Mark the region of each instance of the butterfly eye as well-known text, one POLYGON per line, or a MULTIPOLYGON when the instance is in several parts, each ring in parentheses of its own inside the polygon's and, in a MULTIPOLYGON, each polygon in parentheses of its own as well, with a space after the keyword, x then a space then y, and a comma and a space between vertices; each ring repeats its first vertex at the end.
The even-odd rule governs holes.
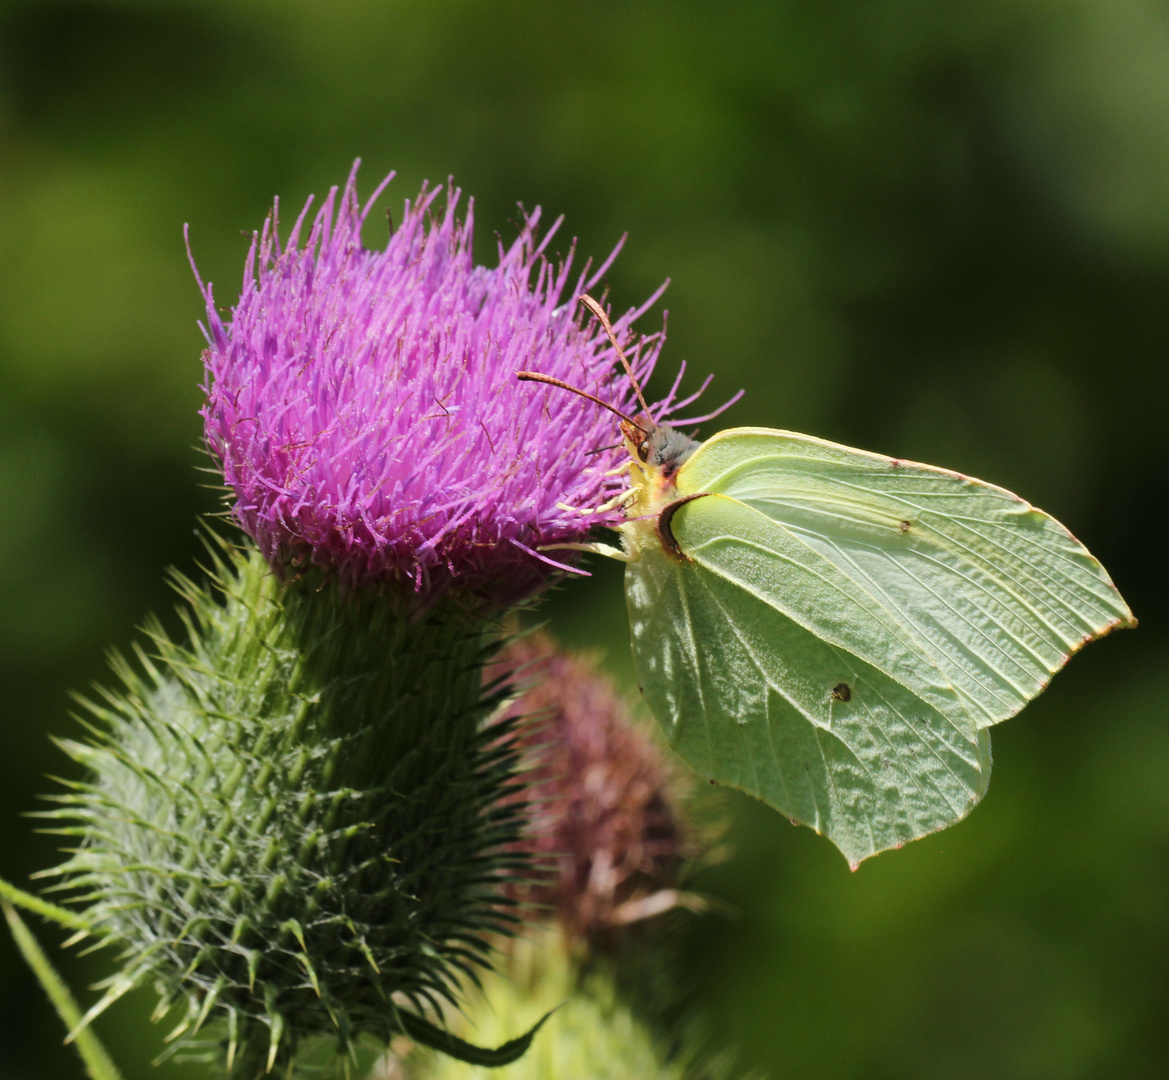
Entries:
POLYGON ((650 439, 647 437, 639 442, 636 448, 639 459, 643 462, 647 462, 648 458, 650 439))

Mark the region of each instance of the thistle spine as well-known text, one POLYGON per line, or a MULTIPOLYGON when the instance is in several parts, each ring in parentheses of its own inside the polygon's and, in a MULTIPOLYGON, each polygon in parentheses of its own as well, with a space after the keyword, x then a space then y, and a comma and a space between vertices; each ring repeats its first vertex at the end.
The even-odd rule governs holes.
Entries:
POLYGON ((485 962, 489 936, 508 932, 514 920, 499 890, 512 871, 523 808, 515 793, 515 720, 489 721, 504 691, 483 686, 483 667, 493 654, 499 634, 479 612, 448 598, 426 607, 383 593, 346 591, 323 577, 281 584, 255 549, 213 548, 213 588, 176 576, 187 642, 178 644, 156 622, 146 629, 151 648, 113 662, 122 687, 85 703, 92 739, 63 745, 91 774, 57 799, 55 830, 78 843, 56 873, 84 909, 90 932, 122 947, 122 969, 92 1015, 134 986, 153 980, 160 988, 160 1012, 185 997, 188 1010, 171 1046, 191 1049, 207 1021, 218 1021, 214 1041, 225 1064, 249 1076, 292 1063, 306 1037, 329 1035, 348 1053, 364 1034, 384 1041, 401 1031, 400 1006, 425 1014, 457 1000, 459 984, 485 962))

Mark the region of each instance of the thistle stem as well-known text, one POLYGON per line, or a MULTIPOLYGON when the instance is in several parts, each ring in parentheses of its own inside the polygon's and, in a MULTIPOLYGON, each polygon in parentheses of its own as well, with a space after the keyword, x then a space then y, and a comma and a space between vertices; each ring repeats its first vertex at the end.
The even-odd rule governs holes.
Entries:
MULTIPOLYGON (((43 915, 42 907, 51 909, 55 905, 46 905, 0 881, 0 909, 4 914, 17 947, 33 972, 68 1030, 73 1031, 81 1023, 82 1013, 71 993, 49 961, 38 943, 9 900, 11 893, 20 894, 22 905, 26 899, 33 901, 34 905, 25 905, 43 915)), ((91 1080, 124 1080, 92 1029, 83 1027, 77 1033, 73 1041, 91 1080)))

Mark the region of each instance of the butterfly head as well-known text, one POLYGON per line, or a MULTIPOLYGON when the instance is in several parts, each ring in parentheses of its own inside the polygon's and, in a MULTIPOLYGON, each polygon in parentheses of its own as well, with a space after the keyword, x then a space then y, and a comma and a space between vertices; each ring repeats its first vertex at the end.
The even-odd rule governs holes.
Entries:
POLYGON ((623 420, 620 425, 627 448, 634 459, 647 468, 643 470, 671 483, 678 469, 694 452, 699 446, 698 442, 666 425, 657 423, 642 415, 636 424, 623 420))
POLYGON ((656 423, 642 415, 635 424, 625 420, 620 426, 629 455, 630 491, 626 505, 627 522, 624 528, 627 550, 634 551, 656 542, 653 522, 677 497, 676 476, 679 469, 700 445, 696 441, 666 425, 656 423))

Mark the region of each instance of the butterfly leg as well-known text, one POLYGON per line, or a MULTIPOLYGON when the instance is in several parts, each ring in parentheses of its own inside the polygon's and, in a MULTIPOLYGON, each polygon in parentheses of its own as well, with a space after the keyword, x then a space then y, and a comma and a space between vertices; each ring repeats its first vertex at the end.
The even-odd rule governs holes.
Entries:
POLYGON ((637 495, 635 489, 630 489, 595 507, 576 507, 563 503, 557 503, 557 508, 569 512, 576 512, 586 516, 590 515, 607 513, 617 508, 623 507, 637 495))
POLYGON ((537 550, 543 552, 558 550, 570 550, 587 552, 600 555, 623 562, 633 561, 631 556, 623 550, 612 545, 598 542, 590 543, 563 543, 540 546, 537 550))

